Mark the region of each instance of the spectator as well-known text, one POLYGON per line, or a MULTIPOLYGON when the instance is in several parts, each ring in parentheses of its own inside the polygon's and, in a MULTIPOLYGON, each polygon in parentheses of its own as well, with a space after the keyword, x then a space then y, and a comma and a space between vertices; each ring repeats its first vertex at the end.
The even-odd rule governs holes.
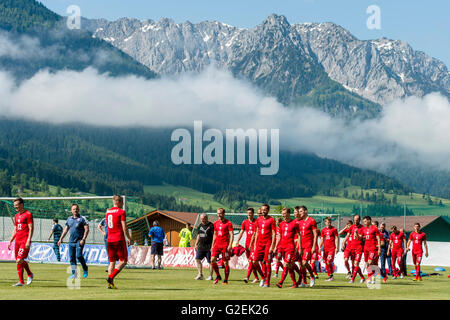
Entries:
POLYGON ((58 219, 54 218, 56 219, 53 219, 53 225, 52 230, 48 238, 49 241, 51 237, 53 234, 54 240, 53 249, 58 262, 62 261, 61 260, 60 252, 60 248, 58 244, 58 242, 61 237, 63 231, 63 227, 58 223, 58 219))
MULTIPOLYGON (((107 246, 107 242, 108 230, 106 223, 106 218, 103 218, 99 224, 98 223, 97 229, 103 234, 104 238, 104 243, 108 259, 109 262, 109 254, 107 246)), ((107 268, 106 271, 107 272, 108 272, 107 268)))
POLYGON ((192 238, 192 236, 190 228, 190 223, 186 223, 186 227, 181 230, 179 236, 180 238, 179 247, 190 247, 190 241, 192 238))
POLYGON ((203 280, 202 267, 202 260, 205 258, 210 265, 209 270, 209 277, 205 280, 212 280, 212 268, 210 263, 211 255, 211 248, 214 232, 214 227, 213 223, 209 222, 206 214, 202 214, 200 217, 201 222, 197 229, 197 236, 195 245, 196 255, 196 262, 197 266, 198 274, 195 280, 203 280))
POLYGON ((390 253, 389 256, 387 250, 389 246, 390 236, 389 232, 386 229, 386 225, 383 221, 380 226, 379 230, 383 237, 384 245, 383 243, 381 247, 380 262, 380 267, 383 271, 383 273, 386 269, 385 268, 386 259, 387 260, 389 271, 389 275, 393 274, 392 266, 390 253))
POLYGON ((152 269, 157 269, 155 265, 155 258, 157 254, 158 256, 158 269, 163 269, 161 265, 163 252, 163 241, 165 237, 165 234, 163 230, 159 225, 159 223, 156 219, 153 223, 153 227, 150 229, 149 234, 149 238, 150 236, 152 241, 151 245, 152 267, 152 269))

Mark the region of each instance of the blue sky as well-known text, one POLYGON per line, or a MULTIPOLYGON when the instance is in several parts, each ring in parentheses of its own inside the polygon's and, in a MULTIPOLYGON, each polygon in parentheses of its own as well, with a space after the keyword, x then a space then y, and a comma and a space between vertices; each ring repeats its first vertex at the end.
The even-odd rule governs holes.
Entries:
POLYGON ((114 20, 123 17, 132 17, 142 20, 149 19, 158 20, 163 17, 171 18, 178 23, 188 20, 194 23, 206 20, 215 20, 243 28, 251 28, 261 23, 269 14, 274 13, 285 15, 291 24, 306 22, 334 22, 344 27, 357 37, 361 39, 374 39, 382 37, 405 40, 416 50, 420 50, 443 61, 449 68, 450 64, 450 1, 446 0, 417 1, 405 0, 281 0, 277 1, 237 0, 218 1, 210 0, 161 0, 157 1, 151 0, 41 0, 48 8, 62 15, 66 15, 66 10, 69 5, 79 5, 83 16, 89 18, 105 18, 109 20, 114 20), (381 10, 381 30, 369 30, 365 24, 369 16, 365 10, 371 5, 378 5, 381 10))

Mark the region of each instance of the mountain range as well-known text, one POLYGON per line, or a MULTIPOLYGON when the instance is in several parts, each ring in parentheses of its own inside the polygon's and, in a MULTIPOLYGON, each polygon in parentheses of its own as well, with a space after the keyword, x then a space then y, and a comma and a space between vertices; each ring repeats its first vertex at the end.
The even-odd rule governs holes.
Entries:
MULTIPOLYGON (((81 70, 92 67, 111 76, 135 75, 149 79, 165 75, 174 76, 187 72, 199 72, 211 64, 231 70, 234 76, 246 79, 288 107, 311 105, 336 117, 377 117, 386 103, 412 95, 420 96, 437 91, 446 97, 450 96, 449 72, 443 63, 411 48, 405 41, 383 39, 363 41, 357 39, 346 30, 333 23, 290 24, 284 16, 272 14, 259 25, 251 29, 240 29, 218 22, 185 23, 177 24, 169 19, 139 21, 135 19, 125 18, 115 21, 82 19, 83 30, 67 30, 64 18, 50 11, 35 0, 5 0, 0 2, 0 40, 16 46, 18 54, 0 51, 0 70, 9 71, 19 82, 46 68, 53 72, 60 70, 81 70), (34 54, 36 46, 43 50, 43 54, 34 54)), ((283 164, 278 175, 269 180, 256 174, 251 166, 233 168, 194 166, 183 168, 168 164, 171 150, 161 141, 170 141, 167 131, 96 128, 59 127, 43 123, 25 123, 31 130, 19 131, 19 123, 9 119, 1 119, 0 169, 13 173, 25 172, 29 175, 47 179, 49 183, 102 194, 123 190, 136 194, 142 192, 143 184, 159 184, 164 182, 188 186, 202 191, 214 193, 227 190, 231 193, 243 193, 252 199, 300 196, 329 193, 337 185, 348 183, 363 187, 384 188, 405 194, 413 190, 450 197, 449 179, 444 175, 440 183, 434 178, 423 184, 423 176, 413 169, 395 172, 396 180, 370 170, 362 170, 313 155, 282 153, 280 160, 283 164), (15 156, 15 146, 19 146, 23 156, 15 156), (148 141, 152 141, 150 150, 142 150, 141 145, 148 145, 148 141), (119 141, 118 146, 111 141, 119 141)))
POLYGON ((195 24, 187 22, 176 24, 173 20, 165 18, 158 21, 149 20, 141 21, 131 18, 124 18, 111 22, 103 19, 93 20, 83 19, 83 26, 92 32, 94 37, 107 41, 159 74, 172 75, 190 71, 200 71, 211 64, 230 69, 235 75, 245 77, 286 104, 309 102, 332 114, 354 112, 375 113, 380 110, 379 105, 390 103, 395 99, 415 95, 420 97, 430 92, 438 92, 450 98, 450 74, 444 63, 421 52, 413 50, 407 42, 382 38, 375 40, 359 40, 347 30, 334 23, 314 23, 290 24, 284 16, 272 14, 259 25, 249 29, 241 29, 215 21, 206 21, 195 24), (331 88, 331 92, 323 98, 326 102, 314 99, 331 88), (339 106, 327 106, 334 97, 339 106), (336 99, 337 94, 346 96, 345 100, 336 99))

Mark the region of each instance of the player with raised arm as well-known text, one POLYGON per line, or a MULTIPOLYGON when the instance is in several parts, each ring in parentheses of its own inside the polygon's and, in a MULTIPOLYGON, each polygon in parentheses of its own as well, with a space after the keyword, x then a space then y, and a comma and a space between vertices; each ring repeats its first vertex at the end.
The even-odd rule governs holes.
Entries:
POLYGON ((351 249, 350 254, 352 260, 353 266, 353 271, 352 276, 349 283, 354 283, 357 274, 359 274, 361 279, 360 283, 364 283, 365 279, 364 275, 362 273, 360 266, 359 267, 362 256, 363 250, 362 238, 358 237, 358 235, 363 235, 363 227, 360 223, 360 216, 355 214, 354 219, 354 224, 350 227, 344 242, 347 241, 351 249))
POLYGON ((421 232, 421 227, 419 223, 415 223, 414 230, 410 235, 409 239, 407 243, 406 249, 407 253, 410 249, 411 242, 413 243, 412 248, 412 257, 414 265, 415 265, 416 275, 413 281, 422 281, 420 266, 423 254, 423 247, 425 247, 425 256, 428 257, 428 249, 426 239, 426 235, 422 230, 421 232))
MULTIPOLYGON (((274 278, 277 278, 278 276, 278 271, 280 267, 283 269, 283 262, 282 264, 283 257, 281 247, 277 243, 275 247, 275 252, 276 266, 275 271, 274 278)), ((279 237, 281 231, 280 227, 280 223, 284 220, 281 217, 276 219, 276 236, 278 239, 278 235, 279 237)))
POLYGON ((282 214, 284 221, 281 222, 279 226, 280 229, 278 235, 277 233, 276 247, 281 249, 280 251, 285 263, 280 281, 280 282, 275 285, 281 289, 288 272, 294 284, 289 288, 297 288, 297 283, 295 277, 295 273, 294 268, 296 257, 295 251, 300 250, 297 254, 301 255, 301 245, 296 245, 296 242, 300 242, 299 232, 300 234, 299 226, 295 220, 291 219, 290 215, 291 211, 290 208, 282 208, 282 214), (297 240, 295 240, 295 235, 297 235, 297 240))
POLYGON ((131 242, 131 238, 126 223, 126 213, 123 209, 123 198, 119 195, 115 195, 113 198, 113 207, 107 210, 106 215, 106 224, 108 229, 107 244, 109 260, 108 275, 107 281, 109 289, 117 289, 114 283, 114 279, 126 265, 128 257, 127 245, 129 246, 131 242), (120 261, 116 267, 116 261, 120 261), (126 243, 125 235, 127 239, 126 243))
POLYGON ((301 240, 302 251, 301 264, 302 281, 303 282, 299 283, 299 287, 307 287, 306 274, 306 270, 308 270, 310 277, 310 287, 313 287, 315 283, 315 278, 311 267, 309 263, 312 258, 312 254, 318 249, 317 246, 318 233, 316 221, 311 217, 308 216, 307 208, 305 206, 301 206, 297 208, 301 218, 298 223, 299 224, 301 240))
MULTIPOLYGON (((246 278, 244 280, 245 283, 248 283, 250 275, 251 275, 252 271, 255 277, 253 283, 259 282, 259 278, 258 275, 257 270, 254 266, 250 258, 251 254, 251 241, 253 237, 254 233, 256 229, 256 219, 254 215, 254 208, 247 208, 247 214, 248 218, 243 222, 241 226, 241 230, 236 241, 238 245, 244 233, 246 234, 245 248, 245 252, 247 259, 249 263, 248 266, 248 270, 246 278)), ((263 278, 261 269, 260 271, 263 278)))
POLYGON ((323 247, 323 260, 326 265, 326 270, 329 278, 325 281, 334 281, 333 271, 334 273, 334 260, 335 256, 339 251, 339 238, 337 229, 331 225, 331 217, 326 217, 325 220, 325 227, 321 231, 321 235, 319 248, 323 247))
POLYGON ((398 277, 403 278, 403 275, 406 275, 403 269, 403 247, 405 248, 407 247, 406 238, 403 232, 399 231, 396 226, 392 226, 391 231, 389 244, 387 252, 387 256, 391 256, 393 271, 393 279, 397 279, 398 277), (400 268, 398 270, 396 267, 396 262, 400 268))
MULTIPOLYGON (((377 258, 381 252, 381 241, 378 228, 372 224, 371 216, 364 216, 363 221, 365 226, 362 229, 362 234, 357 233, 356 236, 359 240, 364 240, 364 260, 365 260, 369 283, 375 284, 375 280, 373 276, 372 266, 377 266, 377 258)), ((384 278, 384 282, 386 282, 386 278, 384 278)))
POLYGON ((15 241, 15 245, 14 249, 17 266, 17 270, 19 278, 19 282, 13 285, 16 287, 24 286, 23 271, 25 269, 27 273, 27 285, 31 284, 33 280, 33 275, 28 264, 25 260, 28 256, 29 251, 34 230, 34 223, 32 214, 24 208, 24 201, 21 197, 14 200, 14 207, 17 212, 14 219, 14 229, 8 245, 8 250, 11 250, 11 245, 13 241, 15 241))
POLYGON ((220 275, 219 268, 217 264, 217 258, 221 255, 224 266, 224 270, 225 276, 223 283, 224 285, 228 284, 228 280, 230 271, 229 262, 232 246, 234 234, 233 233, 233 227, 231 221, 225 218, 225 211, 223 208, 219 208, 217 211, 218 220, 214 222, 214 232, 212 245, 211 258, 211 265, 216 274, 216 278, 213 284, 216 284, 222 279, 220 275))
POLYGON ((253 251, 253 255, 252 259, 258 266, 262 261, 265 268, 263 272, 265 277, 259 282, 261 287, 270 287, 271 265, 276 242, 276 224, 274 218, 269 216, 270 206, 267 204, 263 204, 261 208, 262 215, 263 216, 257 219, 256 227, 257 227, 255 235, 253 251))
MULTIPOLYGON (((352 264, 352 268, 350 268, 349 261, 349 260, 351 256, 351 241, 352 237, 345 237, 345 238, 342 244, 342 250, 344 253, 344 264, 348 272, 347 271, 346 279, 351 279, 353 271, 353 262, 352 264)), ((350 228, 353 224, 353 220, 348 220, 345 228, 339 231, 339 235, 348 234, 350 228)))

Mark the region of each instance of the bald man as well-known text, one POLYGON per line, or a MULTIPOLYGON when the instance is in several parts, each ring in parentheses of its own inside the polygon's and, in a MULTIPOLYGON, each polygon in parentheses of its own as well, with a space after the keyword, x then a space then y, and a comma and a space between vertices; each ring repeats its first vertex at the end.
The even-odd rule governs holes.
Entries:
POLYGON ((214 232, 214 227, 213 223, 209 222, 206 214, 201 214, 200 219, 201 222, 197 228, 197 236, 195 245, 196 255, 196 262, 197 266, 198 274, 195 280, 203 280, 204 278, 202 272, 202 261, 205 257, 210 266, 209 271, 209 277, 205 280, 212 280, 211 256, 211 248, 214 232))

